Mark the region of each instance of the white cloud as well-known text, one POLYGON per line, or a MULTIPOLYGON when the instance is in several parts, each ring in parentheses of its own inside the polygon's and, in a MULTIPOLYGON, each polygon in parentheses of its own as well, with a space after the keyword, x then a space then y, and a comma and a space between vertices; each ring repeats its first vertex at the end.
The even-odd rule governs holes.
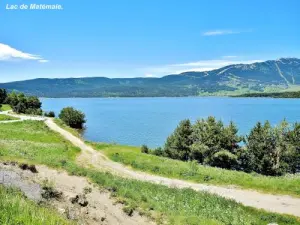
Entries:
POLYGON ((217 59, 215 60, 203 60, 194 62, 190 62, 178 64, 173 64, 143 68, 139 69, 145 74, 158 77, 170 74, 179 74, 185 72, 195 71, 200 72, 208 71, 221 68, 222 67, 234 64, 249 64, 257 62, 261 62, 264 60, 239 60, 221 59, 217 59))
POLYGON ((41 60, 37 60, 41 63, 45 63, 49 62, 49 60, 45 60, 43 59, 41 60))
POLYGON ((12 47, 11 47, 8 45, 0 43, 0 61, 8 61, 16 59, 27 60, 35 60, 41 63, 44 63, 49 61, 44 59, 41 56, 23 52, 12 47))
POLYGON ((222 56, 222 58, 227 59, 237 58, 239 56, 228 55, 226 56, 222 56))
POLYGON ((145 77, 149 78, 153 77, 157 77, 155 75, 151 74, 145 74, 145 77))
POLYGON ((202 33, 202 36, 215 36, 222 35, 237 34, 246 32, 250 32, 253 30, 248 29, 250 30, 215 30, 207 31, 202 33))

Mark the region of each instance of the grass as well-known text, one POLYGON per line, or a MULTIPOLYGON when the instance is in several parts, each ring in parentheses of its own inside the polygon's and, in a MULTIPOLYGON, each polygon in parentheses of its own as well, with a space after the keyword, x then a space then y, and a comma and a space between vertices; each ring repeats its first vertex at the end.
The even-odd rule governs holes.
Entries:
POLYGON ((244 206, 233 201, 229 200, 210 194, 203 192, 197 192, 191 189, 185 189, 167 188, 166 186, 132 180, 118 178, 110 174, 105 174, 97 172, 88 172, 87 175, 96 183, 113 191, 113 195, 119 198, 119 200, 125 204, 125 207, 133 209, 139 208, 139 210, 149 216, 153 212, 158 223, 167 218, 169 224, 210 225, 224 224, 229 225, 235 225, 250 224, 254 225, 274 223, 283 224, 300 224, 300 220, 292 217, 279 215, 280 214, 270 213, 244 206))
POLYGON ((81 130, 75 129, 72 128, 65 124, 62 120, 58 118, 54 118, 54 122, 59 126, 64 129, 68 131, 75 136, 81 138, 81 130))
POLYGON ((26 197, 20 192, 14 189, 10 188, 5 188, 0 185, 0 225, 14 225, 18 224, 27 225, 53 225, 58 224, 63 225, 72 224, 69 222, 52 209, 38 205, 34 202, 30 200, 26 199, 26 197))
MULTIPOLYGON (((112 174, 78 166, 75 161, 76 154, 80 151, 73 147, 59 135, 51 131, 41 121, 25 121, 12 124, 1 124, 0 129, 0 160, 24 160, 30 163, 45 164, 51 167, 64 169, 73 175, 85 176, 95 183, 111 192, 113 197, 120 203, 124 204, 124 211, 130 214, 134 209, 146 215, 155 219, 158 224, 165 222, 169 224, 187 224, 191 225, 195 224, 216 225, 264 225, 270 223, 275 223, 287 225, 293 225, 300 224, 300 219, 295 217, 270 213, 244 206, 233 201, 214 195, 203 192, 199 192, 189 189, 168 188, 162 185, 121 178, 112 174)), ((32 213, 24 210, 24 215, 32 213)), ((12 218, 10 213, 6 218, 12 218)), ((9 194, 8 199, 13 198, 9 194)))
POLYGON ((44 164, 48 165, 52 167, 60 167, 70 161, 74 161, 77 154, 81 151, 64 140, 62 137, 53 132, 41 121, 22 121, 18 122, 5 124, 0 124, 0 157, 4 158, 9 159, 27 160, 33 163, 37 163, 44 164))
POLYGON ((0 111, 8 111, 12 109, 10 105, 6 104, 4 104, 0 107, 0 111))
POLYGON ((19 118, 7 115, 1 114, 0 115, 0 121, 8 121, 15 120, 19 120, 19 118))
POLYGON ((176 178, 199 183, 204 183, 218 185, 225 185, 236 186, 245 189, 254 189, 263 192, 278 194, 286 194, 300 197, 300 176, 293 175, 281 177, 271 177, 260 175, 254 173, 250 174, 238 171, 233 171, 229 170, 194 164, 190 162, 185 162, 147 154, 141 153, 140 148, 127 146, 101 143, 89 143, 96 149, 102 151, 112 160, 129 166, 137 170, 172 178, 176 178))

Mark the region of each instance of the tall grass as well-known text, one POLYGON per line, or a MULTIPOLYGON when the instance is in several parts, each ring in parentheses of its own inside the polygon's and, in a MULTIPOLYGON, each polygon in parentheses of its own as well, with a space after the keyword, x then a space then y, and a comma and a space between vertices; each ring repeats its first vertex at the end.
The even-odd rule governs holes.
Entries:
POLYGON ((0 158, 2 155, 3 158, 10 159, 28 160, 33 163, 37 163, 44 164, 54 167, 61 167, 62 165, 75 160, 76 155, 80 152, 80 149, 75 147, 65 140, 60 136, 51 131, 42 121, 24 121, 20 122, 5 124, 0 124, 0 158))
POLYGON ((0 111, 7 111, 13 109, 9 106, 11 105, 5 104, 4 104, 0 107, 0 111))
POLYGON ((5 188, 0 185, 0 224, 3 225, 59 225, 66 225, 72 223, 68 221, 53 210, 47 207, 43 207, 30 200, 26 199, 26 197, 20 192, 14 189, 9 188, 5 188))
POLYGON ((0 115, 0 121, 6 121, 15 120, 19 120, 19 118, 7 115, 1 114, 0 115))
MULTIPOLYGON (((19 160, 26 160, 32 162, 44 164, 52 167, 64 169, 74 175, 85 176, 95 183, 111 192, 113 197, 119 202, 124 204, 125 211, 137 210, 141 213, 154 218, 158 223, 179 224, 232 225, 256 225, 274 223, 289 225, 300 224, 299 219, 291 216, 281 215, 247 207, 230 200, 214 195, 203 192, 199 192, 189 189, 183 189, 169 188, 162 185, 155 184, 122 178, 111 174, 81 167, 76 164, 75 158, 79 151, 68 142, 63 140, 61 136, 49 130, 42 122, 36 121, 25 121, 12 124, 0 124, 0 160, 10 159, 19 160)), ((24 210, 24 215, 29 217, 31 212, 24 210)), ((15 214, 6 214, 5 218, 10 218, 15 214)), ((41 217, 40 220, 45 222, 46 218, 41 217)), ((9 200, 12 196, 7 195, 9 200)))

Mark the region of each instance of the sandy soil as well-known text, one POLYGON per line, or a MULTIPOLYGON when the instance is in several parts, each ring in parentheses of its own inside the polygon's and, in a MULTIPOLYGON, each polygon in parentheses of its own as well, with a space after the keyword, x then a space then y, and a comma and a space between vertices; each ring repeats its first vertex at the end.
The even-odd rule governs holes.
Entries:
POLYGON ((109 225, 134 225, 155 224, 146 218, 141 216, 136 212, 129 216, 123 212, 123 205, 119 204, 116 204, 114 199, 110 198, 110 193, 104 190, 101 190, 90 183, 84 177, 71 176, 64 172, 53 170, 43 166, 36 166, 38 173, 33 173, 27 170, 22 170, 15 164, 6 164, 0 163, 0 184, 7 186, 11 186, 19 188, 24 192, 27 197, 35 201, 44 201, 55 207, 59 212, 63 214, 69 219, 77 221, 81 224, 94 225, 98 224, 109 225), (57 192, 62 193, 61 197, 48 200, 42 198, 43 187, 46 184, 54 188, 57 192), (78 200, 76 200, 76 196, 78 196, 78 200))

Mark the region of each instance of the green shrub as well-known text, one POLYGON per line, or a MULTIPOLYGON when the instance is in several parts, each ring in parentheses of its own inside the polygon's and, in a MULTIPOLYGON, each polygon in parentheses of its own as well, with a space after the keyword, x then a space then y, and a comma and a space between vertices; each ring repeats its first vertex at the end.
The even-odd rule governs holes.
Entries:
POLYGON ((33 108, 29 108, 25 110, 25 114, 34 115, 40 115, 38 116, 42 115, 42 110, 38 108, 39 109, 33 108))
POLYGON ((73 128, 80 129, 84 128, 83 127, 83 125, 86 121, 85 118, 85 114, 82 112, 73 108, 74 107, 65 107, 67 108, 63 108, 60 113, 59 116, 60 119, 69 126, 73 128))
POLYGON ((34 96, 26 96, 22 93, 18 93, 12 92, 7 97, 5 101, 8 105, 9 104, 15 113, 23 113, 37 115, 42 115, 41 104, 42 106, 42 104, 38 98, 34 96))
POLYGON ((141 148, 141 152, 144 153, 148 154, 149 152, 149 147, 148 149, 147 145, 142 145, 141 148))
POLYGON ((160 147, 157 148, 152 151, 153 156, 154 155, 159 156, 165 156, 165 154, 164 150, 160 147))
POLYGON ((52 111, 48 111, 50 112, 45 112, 44 115, 45 117, 49 117, 54 118, 55 117, 55 113, 52 111))
POLYGON ((237 156, 233 154, 226 150, 221 150, 213 155, 211 159, 209 164, 217 167, 229 169, 234 168, 237 164, 237 156))

